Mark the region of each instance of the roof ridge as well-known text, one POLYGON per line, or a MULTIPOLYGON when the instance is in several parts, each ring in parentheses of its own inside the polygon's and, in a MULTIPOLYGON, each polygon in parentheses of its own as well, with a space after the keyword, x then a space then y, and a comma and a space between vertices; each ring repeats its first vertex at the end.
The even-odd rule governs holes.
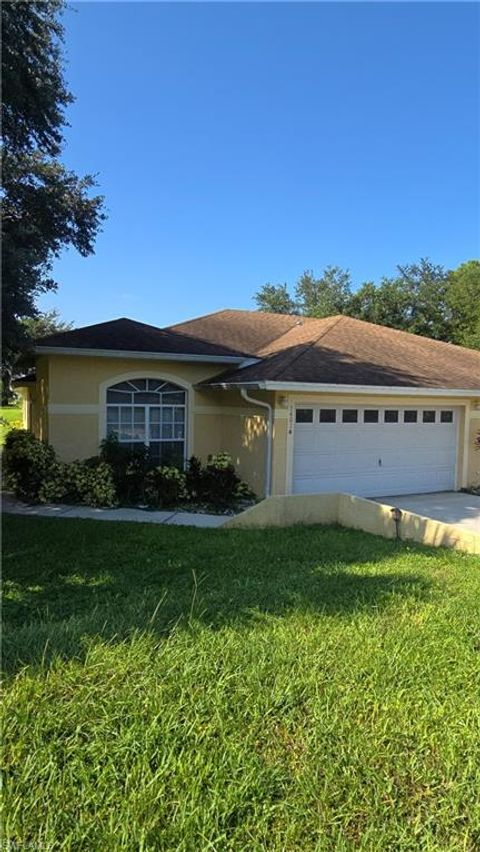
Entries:
POLYGON ((480 355, 480 350, 470 347, 448 341, 441 340, 429 337, 415 332, 397 328, 387 325, 357 318, 346 315, 341 315, 343 319, 356 323, 388 331, 410 339, 419 340, 430 345, 439 345, 457 349, 480 355))
POLYGON ((182 326, 196 322, 199 320, 236 310, 236 309, 223 308, 199 316, 193 317, 191 319, 179 322, 165 327, 165 328, 170 329, 175 329, 176 326, 182 325, 182 326))
MULTIPOLYGON (((332 320, 329 324, 328 327, 322 330, 319 335, 309 342, 302 345, 299 352, 288 362, 288 367, 290 367, 312 347, 317 344, 319 340, 325 336, 345 318, 343 315, 335 315, 331 317, 321 318, 317 318, 315 319, 332 320)), ((280 355, 286 350, 281 350, 274 355, 280 355)))
MULTIPOLYGON (((304 317, 300 315, 285 314, 282 316, 287 316, 291 317, 298 316, 301 321, 292 326, 285 331, 283 331, 278 336, 271 339, 265 346, 268 347, 274 342, 278 342, 281 338, 291 334, 295 327, 301 326, 305 323, 302 321, 306 320, 325 323, 327 321, 335 319, 339 320, 345 317, 342 315, 333 315, 325 317, 304 317)), ((321 332, 320 336, 334 326, 331 322, 327 327, 328 328, 321 332)), ((279 315, 272 312, 268 312, 274 315, 279 315)), ((304 344, 305 347, 310 344, 304 344)))

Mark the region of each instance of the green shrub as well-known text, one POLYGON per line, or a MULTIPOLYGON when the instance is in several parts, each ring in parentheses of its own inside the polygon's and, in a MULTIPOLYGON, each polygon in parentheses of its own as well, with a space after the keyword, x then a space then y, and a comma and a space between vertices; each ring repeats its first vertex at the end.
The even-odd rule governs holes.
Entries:
POLYGON ((99 456, 66 464, 58 460, 52 447, 23 430, 14 430, 7 436, 4 454, 5 484, 12 489, 17 497, 27 501, 79 503, 96 507, 104 507, 140 503, 158 507, 172 507, 187 499, 221 509, 232 508, 241 501, 255 497, 248 485, 239 478, 229 454, 221 453, 210 457, 205 467, 195 456, 190 459, 186 473, 176 467, 154 466, 147 447, 131 448, 121 445, 116 438, 110 437, 102 442, 99 456))
POLYGON ((117 494, 113 474, 112 467, 103 460, 94 465, 80 461, 75 461, 65 466, 66 495, 68 502, 76 502, 95 507, 113 507, 118 505, 117 494))
POLYGON ((63 502, 68 495, 68 465, 55 461, 48 470, 39 489, 38 496, 39 501, 43 503, 56 503, 63 502))
POLYGON ((206 503, 218 508, 225 508, 232 507, 241 500, 253 499, 254 495, 249 487, 237 474, 229 454, 223 452, 209 457, 207 464, 203 468, 199 459, 193 455, 189 460, 186 478, 186 484, 190 500, 206 503))
POLYGON ((151 470, 146 474, 145 481, 145 499, 149 506, 168 507, 176 505, 187 497, 186 482, 186 474, 174 467, 160 466, 151 470))
POLYGON ((48 443, 41 441, 28 431, 21 429, 13 429, 8 434, 5 440, 5 447, 3 455, 3 467, 6 486, 12 489, 19 499, 27 501, 38 501, 41 486, 49 477, 49 473, 56 462, 55 453, 53 449, 48 443))
POLYGON ((189 499, 194 501, 203 499, 203 471, 200 459, 195 456, 191 456, 188 461, 186 472, 186 486, 189 499))
POLYGON ((149 450, 146 446, 140 445, 134 449, 119 442, 117 436, 110 435, 100 444, 100 459, 110 466, 118 498, 122 504, 136 504, 145 502, 145 484, 148 471, 154 467, 149 450))

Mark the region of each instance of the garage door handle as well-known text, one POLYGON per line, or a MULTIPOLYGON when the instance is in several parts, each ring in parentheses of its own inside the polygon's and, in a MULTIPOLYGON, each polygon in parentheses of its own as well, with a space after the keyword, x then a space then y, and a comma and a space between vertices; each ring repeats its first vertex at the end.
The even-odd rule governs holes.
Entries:
POLYGON ((378 464, 381 468, 382 464, 382 460, 380 459, 378 459, 378 464))

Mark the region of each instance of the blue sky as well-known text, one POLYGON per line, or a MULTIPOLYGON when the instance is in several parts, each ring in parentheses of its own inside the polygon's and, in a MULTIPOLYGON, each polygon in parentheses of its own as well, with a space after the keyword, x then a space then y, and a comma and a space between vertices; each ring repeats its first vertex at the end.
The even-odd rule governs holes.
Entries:
POLYGON ((450 267, 479 254, 479 65, 477 51, 479 7, 472 3, 123 3, 78 3, 65 15, 68 82, 77 100, 70 109, 64 162, 79 173, 96 173, 109 215, 93 256, 85 260, 70 250, 54 266, 60 289, 42 299, 42 308, 57 307, 64 318, 80 326, 124 315, 160 326, 225 307, 253 308, 252 295, 264 282, 294 282, 306 267, 318 272, 329 263, 349 268, 355 284, 394 273, 395 266, 424 256, 450 267))

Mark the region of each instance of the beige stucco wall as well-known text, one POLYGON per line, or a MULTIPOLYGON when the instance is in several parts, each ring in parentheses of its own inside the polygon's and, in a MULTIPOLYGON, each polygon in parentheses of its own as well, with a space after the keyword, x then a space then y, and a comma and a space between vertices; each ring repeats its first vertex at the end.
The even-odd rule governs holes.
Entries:
MULTIPOLYGON (((197 390, 194 386, 198 383, 220 373, 228 365, 142 359, 91 357, 58 355, 39 357, 37 363, 37 386, 23 392, 39 402, 32 404, 32 429, 36 435, 50 441, 61 459, 66 461, 97 455, 100 442, 105 435, 105 386, 121 381, 127 377, 159 376, 180 384, 188 390, 188 455, 195 454, 205 462, 209 455, 223 451, 230 453, 241 477, 245 479, 259 496, 263 495, 265 478, 266 420, 261 409, 245 402, 238 391, 197 390)), ((259 394, 259 398, 273 399, 273 395, 259 394)))
POLYGON ((480 434, 480 410, 473 410, 470 415, 467 428, 468 434, 468 445, 469 449, 468 456, 467 475, 469 484, 480 484, 480 449, 475 449, 475 437, 480 434))
MULTIPOLYGON (((32 401, 32 429, 40 438, 49 439, 63 460, 92 456, 97 453, 100 441, 105 435, 105 387, 128 377, 159 376, 183 385, 188 391, 188 455, 195 454, 205 461, 210 454, 225 451, 231 454, 240 474, 259 495, 263 495, 265 482, 266 418, 264 409, 246 403, 238 391, 196 389, 194 385, 222 372, 222 364, 141 359, 55 355, 39 357, 37 361, 37 385, 28 391, 32 401)), ((477 483, 480 478, 480 452, 474 451, 474 436, 480 428, 480 411, 475 407, 480 401, 460 397, 428 396, 407 396, 368 394, 271 393, 252 391, 252 395, 271 404, 274 409, 272 468, 272 493, 277 496, 291 492, 295 404, 376 405, 457 406, 459 414, 457 481, 458 488, 477 483)))

